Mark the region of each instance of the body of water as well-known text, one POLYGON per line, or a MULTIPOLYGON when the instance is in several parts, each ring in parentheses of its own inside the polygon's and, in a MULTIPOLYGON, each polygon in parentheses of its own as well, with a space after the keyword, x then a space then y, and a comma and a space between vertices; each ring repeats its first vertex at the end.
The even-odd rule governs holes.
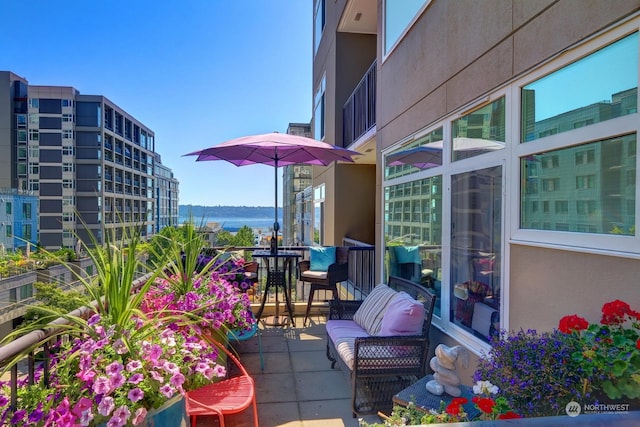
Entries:
MULTIPOLYGON (((253 229, 260 229, 263 234, 267 234, 273 225, 273 218, 269 219, 263 218, 228 218, 208 217, 206 218, 195 218, 193 219, 196 225, 204 224, 212 222, 216 222, 223 228, 228 231, 233 232, 237 231, 245 225, 253 229)), ((179 217, 179 224, 182 224, 189 219, 186 217, 179 217)), ((279 219, 280 226, 282 230, 282 224, 281 219, 279 219)))

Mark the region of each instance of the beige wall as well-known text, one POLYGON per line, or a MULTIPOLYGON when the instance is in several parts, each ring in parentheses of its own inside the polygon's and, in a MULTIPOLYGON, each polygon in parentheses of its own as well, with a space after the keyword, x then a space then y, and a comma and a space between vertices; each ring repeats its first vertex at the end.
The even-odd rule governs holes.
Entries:
POLYGON ((347 237, 374 245, 375 183, 375 165, 335 164, 326 168, 316 167, 314 171, 313 187, 324 183, 326 187, 325 210, 325 245, 341 245, 343 237, 347 237))
POLYGON ((617 299, 626 300, 635 309, 640 309, 640 260, 617 257, 517 245, 512 243, 509 282, 510 301, 509 306, 510 329, 514 330, 531 328, 539 330, 550 330, 558 326, 559 319, 564 315, 577 314, 593 322, 600 321, 602 304, 617 299))

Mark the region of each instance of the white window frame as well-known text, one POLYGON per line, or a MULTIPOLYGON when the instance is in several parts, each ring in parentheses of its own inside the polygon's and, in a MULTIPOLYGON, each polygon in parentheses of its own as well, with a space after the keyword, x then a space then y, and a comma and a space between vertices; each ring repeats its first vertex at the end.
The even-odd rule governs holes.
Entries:
MULTIPOLYGON (((512 220, 510 232, 510 242, 526 245, 570 250, 584 253, 605 254, 640 259, 640 230, 633 236, 539 230, 520 228, 520 186, 510 188, 511 199, 519 202, 511 204, 509 215, 512 220)), ((514 166, 516 170, 515 179, 519 177, 519 165, 516 159, 537 153, 547 152, 595 141, 606 140, 614 136, 635 133, 638 146, 640 142, 640 113, 636 112, 613 119, 523 143, 514 144, 514 166)), ((513 82, 513 99, 511 107, 515 114, 520 114, 521 88, 542 77, 558 70, 614 42, 639 30, 637 22, 624 24, 606 33, 594 38, 575 48, 564 52, 562 56, 551 61, 524 77, 513 82)), ((638 182, 640 167, 638 156, 636 156, 636 231, 640 224, 640 186, 638 182)), ((519 140, 521 122, 517 121, 514 126, 512 138, 519 140)))

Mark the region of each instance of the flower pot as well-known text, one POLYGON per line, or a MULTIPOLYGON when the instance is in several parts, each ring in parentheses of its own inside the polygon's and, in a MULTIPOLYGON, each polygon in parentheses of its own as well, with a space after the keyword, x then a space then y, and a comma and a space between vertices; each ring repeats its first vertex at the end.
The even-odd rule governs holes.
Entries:
POLYGON ((148 412, 144 422, 140 425, 146 427, 188 427, 189 423, 185 407, 185 400, 183 395, 177 395, 170 399, 161 407, 148 412))

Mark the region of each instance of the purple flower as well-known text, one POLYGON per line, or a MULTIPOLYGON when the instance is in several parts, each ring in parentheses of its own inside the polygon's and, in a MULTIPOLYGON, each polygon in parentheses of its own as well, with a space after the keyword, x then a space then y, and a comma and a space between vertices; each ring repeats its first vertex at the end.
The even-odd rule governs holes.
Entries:
POLYGON ((99 376, 95 381, 92 388, 94 393, 99 394, 108 394, 111 390, 111 386, 109 378, 103 376, 99 376))
POLYGON ((138 384, 144 380, 144 375, 140 373, 137 373, 133 375, 128 379, 128 383, 134 384, 138 384))
POLYGON ((114 375, 120 373, 124 368, 122 364, 118 362, 112 362, 112 363, 108 365, 105 369, 106 373, 109 374, 114 375))
POLYGON ((101 415, 105 416, 109 416, 114 409, 115 407, 114 399, 112 397, 108 396, 102 399, 98 406, 98 411, 101 415))
POLYGON ((144 407, 142 408, 137 409, 132 420, 133 425, 138 425, 142 423, 145 419, 147 414, 147 411, 144 407))
POLYGON ((144 393, 140 388, 136 388, 131 390, 130 390, 127 396, 133 402, 137 402, 142 399, 144 398, 144 393))
POLYGON ((117 372, 110 377, 111 389, 114 390, 118 388, 124 384, 126 382, 126 378, 119 372, 117 372))
POLYGON ((141 369, 143 365, 142 364, 139 360, 131 360, 133 361, 128 362, 126 368, 127 371, 132 372, 137 371, 135 370, 141 369))
POLYGON ((169 385, 167 384, 162 385, 159 390, 161 394, 162 394, 167 398, 171 398, 175 393, 175 389, 169 385))

